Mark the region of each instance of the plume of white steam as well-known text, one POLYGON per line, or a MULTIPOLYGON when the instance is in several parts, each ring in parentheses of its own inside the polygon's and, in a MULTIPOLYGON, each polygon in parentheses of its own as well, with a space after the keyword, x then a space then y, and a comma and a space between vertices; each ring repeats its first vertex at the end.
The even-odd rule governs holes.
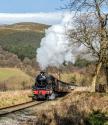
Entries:
POLYGON ((48 30, 45 31, 45 36, 42 40, 40 46, 41 47, 37 49, 37 61, 42 69, 44 69, 49 66, 54 66, 58 67, 64 63, 65 62, 70 62, 74 63, 75 59, 72 57, 72 53, 71 48, 69 45, 69 42, 66 36, 66 26, 69 20, 69 18, 71 18, 70 14, 66 14, 63 19, 63 20, 60 24, 51 26, 48 30))
POLYGON ((79 55, 83 57, 84 58, 89 58, 89 60, 93 56, 89 53, 88 55, 87 52, 88 50, 83 44, 79 46, 80 45, 74 44, 76 45, 70 45, 70 43, 68 39, 67 38, 66 31, 70 28, 74 28, 74 26, 72 27, 72 23, 73 22, 69 22, 73 17, 70 13, 66 13, 64 16, 64 17, 60 24, 55 25, 51 26, 48 30, 45 31, 45 36, 41 41, 40 48, 37 49, 37 61, 42 69, 44 69, 48 67, 49 66, 54 66, 58 67, 64 63, 65 62, 70 62, 75 63, 76 57, 79 55), (85 52, 85 57, 84 55, 85 52))

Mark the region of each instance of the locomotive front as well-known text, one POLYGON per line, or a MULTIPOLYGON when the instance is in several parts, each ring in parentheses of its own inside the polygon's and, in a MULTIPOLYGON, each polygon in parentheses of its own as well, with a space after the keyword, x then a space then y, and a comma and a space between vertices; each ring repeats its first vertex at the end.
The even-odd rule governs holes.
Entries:
POLYGON ((32 89, 33 91, 33 95, 32 99, 34 100, 43 99, 49 99, 47 100, 51 99, 54 99, 55 97, 54 90, 53 92, 54 85, 53 87, 54 83, 54 82, 51 76, 49 76, 44 72, 40 72, 40 74, 36 77, 35 84, 32 89))

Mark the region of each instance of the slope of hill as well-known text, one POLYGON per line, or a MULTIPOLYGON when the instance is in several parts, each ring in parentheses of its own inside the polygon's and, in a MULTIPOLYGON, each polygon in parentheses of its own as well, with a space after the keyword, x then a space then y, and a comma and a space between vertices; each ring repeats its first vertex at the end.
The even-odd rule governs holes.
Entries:
POLYGON ((1 25, 0 28, 5 29, 13 29, 21 31, 29 30, 30 32, 30 30, 38 32, 45 32, 43 31, 49 27, 50 26, 43 24, 36 23, 28 22, 21 22, 23 23, 18 23, 10 25, 1 25))
POLYGON ((0 45, 0 67, 16 67, 20 68, 22 65, 22 63, 20 59, 18 59, 18 56, 14 54, 4 50, 3 49, 0 45))
POLYGON ((37 48, 39 47, 41 39, 45 36, 44 35, 45 28, 46 30, 49 26, 43 24, 31 23, 16 23, 18 24, 8 25, 0 26, 0 44, 3 48, 4 49, 10 52, 15 53, 22 61, 25 57, 29 57, 30 59, 35 57, 36 51, 37 48))
POLYGON ((1 68, 5 67, 6 69, 6 67, 11 68, 18 68, 27 73, 28 75, 33 76, 34 76, 36 71, 38 67, 37 62, 36 64, 36 59, 35 58, 31 59, 30 59, 27 57, 26 56, 22 62, 18 57, 18 56, 13 53, 9 52, 5 50, 0 46, 0 66, 1 68))
POLYGON ((21 89, 27 88, 31 86, 32 86, 33 81, 32 77, 29 76, 25 73, 19 69, 17 68, 0 68, 0 90, 10 89, 14 90, 12 89, 19 89, 23 88, 21 89))

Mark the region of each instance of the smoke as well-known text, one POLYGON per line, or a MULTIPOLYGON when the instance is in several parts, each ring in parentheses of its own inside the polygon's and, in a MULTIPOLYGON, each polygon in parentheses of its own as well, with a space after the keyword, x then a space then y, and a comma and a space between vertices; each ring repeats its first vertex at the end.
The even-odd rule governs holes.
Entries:
POLYGON ((82 56, 82 58, 92 59, 92 55, 90 54, 91 53, 87 54, 88 49, 82 44, 82 45, 75 44, 71 45, 68 38, 66 34, 67 30, 74 28, 74 24, 73 26, 71 21, 70 23, 70 19, 72 22, 72 20, 74 13, 73 14, 67 13, 65 13, 63 17, 63 19, 60 24, 54 25, 50 27, 50 28, 45 31, 45 36, 41 41, 40 48, 37 49, 37 61, 42 70, 48 67, 49 66, 53 66, 58 67, 64 63, 64 62, 67 63, 72 62, 70 63, 75 63, 76 58, 78 55, 82 56), (84 55, 85 52, 85 57, 84 55))
POLYGON ((54 66, 58 67, 64 63, 65 62, 70 62, 74 63, 74 59, 72 57, 71 51, 71 47, 69 47, 69 42, 66 35, 66 28, 67 28, 66 26, 68 23, 70 16, 69 14, 65 14, 63 19, 60 24, 54 25, 52 26, 47 30, 45 32, 46 35, 45 36, 41 41, 40 48, 37 49, 37 61, 42 69, 44 69, 49 66, 54 66))

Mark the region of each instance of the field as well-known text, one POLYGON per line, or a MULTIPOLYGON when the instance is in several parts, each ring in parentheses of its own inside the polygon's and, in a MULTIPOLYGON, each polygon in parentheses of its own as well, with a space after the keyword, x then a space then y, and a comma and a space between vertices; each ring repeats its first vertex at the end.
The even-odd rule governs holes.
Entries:
POLYGON ((4 89, 2 88, 7 89, 21 89, 22 88, 23 89, 29 87, 33 84, 33 78, 29 76, 25 73, 19 69, 15 68, 0 68, 0 89, 4 89))
POLYGON ((1 108, 14 105, 26 102, 31 100, 31 98, 29 96, 31 95, 31 91, 29 90, 19 90, 15 91, 10 91, 4 92, 0 92, 0 108, 1 108))

